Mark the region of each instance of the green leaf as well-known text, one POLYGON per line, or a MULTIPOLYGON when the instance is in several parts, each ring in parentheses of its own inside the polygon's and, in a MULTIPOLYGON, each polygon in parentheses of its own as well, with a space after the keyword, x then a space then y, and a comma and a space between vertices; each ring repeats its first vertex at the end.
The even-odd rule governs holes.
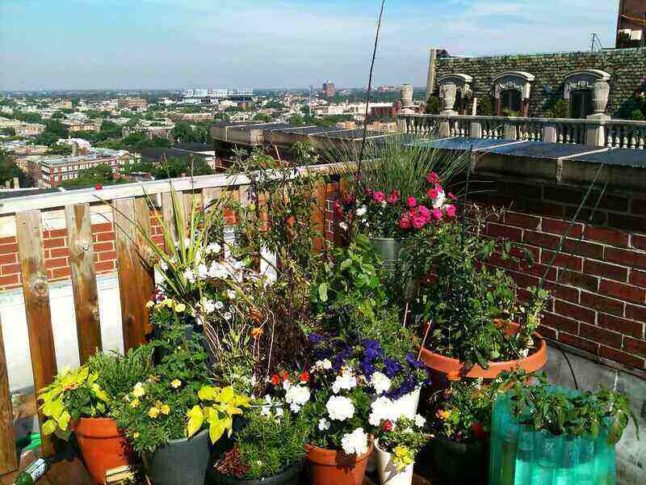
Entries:
POLYGON ((214 418, 210 421, 209 434, 211 443, 215 443, 221 438, 224 433, 226 429, 225 425, 225 421, 220 419, 216 417, 212 417, 214 418))
POLYGON ((204 421, 204 416, 202 410, 199 405, 196 405, 186 413, 189 419, 187 425, 187 430, 188 438, 192 436, 201 428, 204 421))
POLYGON ((57 428, 56 422, 52 419, 47 419, 43 424, 41 428, 42 432, 45 436, 52 434, 57 428))
POLYGON ((328 300, 328 287, 327 283, 324 282, 319 285, 318 290, 319 299, 323 302, 327 302, 328 300))

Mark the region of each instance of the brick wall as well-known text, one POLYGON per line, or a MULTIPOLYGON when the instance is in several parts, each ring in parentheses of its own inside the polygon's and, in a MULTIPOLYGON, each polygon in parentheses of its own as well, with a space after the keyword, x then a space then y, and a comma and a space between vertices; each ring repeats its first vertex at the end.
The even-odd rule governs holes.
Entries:
POLYGON ((609 101, 606 112, 616 118, 626 117, 630 114, 626 102, 646 81, 646 48, 608 50, 601 52, 579 52, 461 58, 438 58, 437 63, 437 78, 447 74, 456 73, 466 74, 473 77, 472 88, 476 97, 481 98, 489 95, 493 102, 493 79, 504 72, 516 70, 528 72, 536 76, 531 90, 529 115, 537 117, 546 115, 548 102, 563 98, 564 88, 564 76, 569 72, 580 69, 598 69, 606 71, 611 75, 609 101))
POLYGON ((479 196, 478 202, 509 208, 502 216, 488 221, 486 228, 486 235, 513 242, 518 247, 530 252, 534 261, 532 265, 494 256, 492 263, 508 272, 520 286, 535 286, 547 269, 547 288, 553 292, 539 332, 546 337, 636 369, 646 369, 646 342, 645 338, 646 312, 646 197, 627 193, 606 192, 593 215, 592 207, 596 204, 598 193, 593 192, 576 223, 572 226, 562 252, 557 256, 553 265, 549 266, 559 242, 584 195, 584 189, 534 183, 523 183, 517 180, 492 180, 487 185, 487 194, 479 196))

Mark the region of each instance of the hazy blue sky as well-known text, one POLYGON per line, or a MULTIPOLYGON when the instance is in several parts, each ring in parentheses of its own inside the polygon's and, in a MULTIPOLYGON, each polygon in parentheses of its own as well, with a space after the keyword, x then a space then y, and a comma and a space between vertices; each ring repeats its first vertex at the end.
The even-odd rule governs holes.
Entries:
MULTIPOLYGON (((331 79, 339 86, 356 87, 365 86, 379 0, 0 0, 0 89, 234 87, 301 87, 331 79)), ((375 74, 376 84, 425 83, 429 46, 440 46, 457 55, 473 55, 573 50, 588 50, 591 32, 598 32, 604 46, 613 46, 616 21, 617 0, 387 0, 375 74)))

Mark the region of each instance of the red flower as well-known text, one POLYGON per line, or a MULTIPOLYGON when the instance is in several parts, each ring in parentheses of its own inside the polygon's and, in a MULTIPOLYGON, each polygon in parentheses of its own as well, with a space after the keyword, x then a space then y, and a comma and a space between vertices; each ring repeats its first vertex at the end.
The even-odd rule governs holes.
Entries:
POLYGON ((433 185, 436 185, 440 183, 440 179, 436 172, 429 172, 429 173, 426 178, 427 182, 433 185))
POLYGON ((456 207, 453 205, 447 205, 445 208, 445 212, 448 218, 454 218, 456 214, 456 207))
POLYGON ((412 220, 412 224, 415 229, 421 229, 425 225, 427 221, 424 217, 420 215, 416 215, 412 220))
POLYGON ((407 198, 407 205, 409 208, 413 208, 416 207, 417 203, 416 197, 410 196, 407 198))
POLYGON ((271 379, 271 383, 274 385, 278 385, 280 382, 280 377, 278 374, 274 374, 271 379))
POLYGON ((431 219, 431 215, 429 210, 426 206, 422 205, 420 205, 417 209, 417 215, 423 218, 424 219, 424 223, 428 223, 431 219))
POLYGON ((405 216, 402 216, 398 223, 399 227, 402 229, 409 229, 411 226, 411 220, 409 216, 407 215, 403 215, 405 216))
POLYGON ((339 218, 343 216, 343 210, 339 201, 337 200, 335 200, 333 206, 334 214, 339 218))
POLYGON ((289 376, 289 374, 288 372, 283 370, 280 374, 280 378, 281 378, 283 382, 288 380, 289 376))
POLYGON ((452 192, 448 192, 447 195, 447 197, 453 200, 457 200, 457 198, 452 192))
POLYGON ((310 375, 308 371, 304 370, 299 375, 299 380, 304 383, 308 382, 310 379, 310 375))
POLYGON ((483 426, 480 422, 476 422, 471 425, 471 429, 476 439, 482 439, 486 437, 487 436, 487 432, 485 431, 483 426))
POLYGON ((380 191, 375 191, 373 194, 373 200, 378 203, 380 203, 384 201, 385 200, 385 196, 384 192, 380 191))
POLYGON ((400 195, 399 191, 395 190, 393 190, 388 196, 386 199, 387 203, 393 205, 391 204, 395 204, 399 201, 400 195))
POLYGON ((348 206, 352 206, 354 204, 355 200, 354 196, 350 194, 345 196, 343 201, 344 205, 348 206))
POLYGON ((390 420, 386 420, 383 422, 382 429, 384 432, 388 432, 392 430, 393 426, 393 424, 390 420))
POLYGON ((95 190, 102 190, 102 184, 98 183, 95 186, 95 190))
POLYGON ((432 214, 433 218, 437 220, 441 220, 443 215, 442 212, 443 211, 439 208, 435 208, 434 210, 433 208, 432 214))
POLYGON ((437 188, 435 187, 433 188, 432 188, 427 191, 427 196, 428 194, 429 198, 433 200, 437 198, 439 192, 437 188))

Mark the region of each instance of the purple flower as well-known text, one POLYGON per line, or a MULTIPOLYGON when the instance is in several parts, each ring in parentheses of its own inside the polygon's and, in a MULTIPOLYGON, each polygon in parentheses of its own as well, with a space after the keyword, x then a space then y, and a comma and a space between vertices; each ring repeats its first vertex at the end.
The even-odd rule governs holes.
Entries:
POLYGON ((372 361, 382 356, 383 351, 378 341, 374 339, 366 339, 362 342, 365 349, 365 360, 372 361))
POLYGON ((309 341, 315 344, 319 344, 323 339, 323 336, 317 333, 311 332, 307 337, 309 341))
POLYGON ((384 372, 386 376, 392 379, 402 368, 401 364, 395 360, 389 358, 385 358, 383 362, 384 362, 384 372))
POLYGON ((366 377, 370 378, 375 371, 376 371, 376 368, 370 359, 364 358, 364 359, 359 365, 362 372, 366 377))
POLYGON ((408 352, 406 358, 406 362, 408 363, 412 366, 418 369, 421 369, 425 367, 424 363, 423 362, 416 359, 414 355, 410 352, 408 352))

